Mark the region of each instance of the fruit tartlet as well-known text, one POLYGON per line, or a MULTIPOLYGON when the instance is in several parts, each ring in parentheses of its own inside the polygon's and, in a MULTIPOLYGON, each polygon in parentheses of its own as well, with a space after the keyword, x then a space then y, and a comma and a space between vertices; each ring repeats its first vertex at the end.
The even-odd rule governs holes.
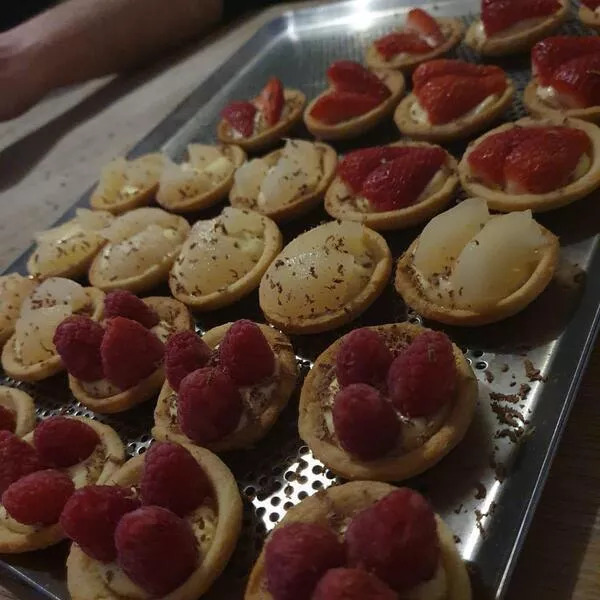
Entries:
POLYGON ((271 77, 257 97, 250 101, 234 101, 227 105, 221 113, 222 118, 217 127, 217 136, 220 141, 227 144, 235 144, 249 152, 256 152, 273 146, 290 132, 302 120, 302 112, 306 103, 306 97, 301 91, 289 88, 284 88, 282 83, 277 77, 271 77))
POLYGON ((299 411, 299 433, 317 458, 338 475, 347 479, 369 479, 385 481, 400 481, 424 472, 438 462, 456 446, 464 436, 473 417, 478 393, 476 378, 462 353, 443 333, 404 323, 398 323, 354 330, 335 342, 318 357, 302 388, 299 411))
POLYGON ((468 28, 465 38, 465 43, 481 54, 491 56, 502 56, 527 51, 533 44, 554 32, 566 19, 569 13, 569 0, 481 0, 481 17, 468 28))
POLYGON ((7 386, 0 386, 0 431, 7 431, 14 434, 19 437, 23 437, 27 434, 34 428, 36 420, 35 407, 33 399, 30 395, 19 389, 7 386))
POLYGON ((578 13, 580 19, 583 24, 593 29, 598 30, 600 29, 600 0, 581 0, 578 13))
POLYGON ((0 276, 0 347, 13 335, 15 328, 15 324, 19 317, 21 306, 27 297, 39 283, 37 280, 30 277, 25 277, 17 273, 12 273, 0 276))
POLYGON ((397 69, 407 71, 412 70, 421 63, 441 56, 459 44, 464 31, 462 24, 458 19, 448 18, 434 18, 427 12, 419 8, 414 8, 408 12, 404 26, 374 41, 367 50, 366 62, 370 69, 397 69))
POLYGON ((164 155, 157 153, 152 153, 130 160, 120 157, 116 158, 106 165, 102 171, 100 180, 90 199, 91 208, 95 210, 104 210, 116 215, 147 205, 153 200, 157 190, 161 173, 164 165, 164 155))
POLYGON ((92 260, 106 242, 103 231, 114 219, 113 215, 106 211, 93 211, 86 209, 78 209, 74 218, 61 225, 34 235, 36 246, 27 262, 27 269, 30 275, 42 277, 61 277, 77 279, 86 275, 92 260))
POLYGON ((538 212, 555 209, 585 197, 600 186, 600 127, 578 119, 550 118, 539 120, 524 118, 512 123, 508 123, 490 131, 469 144, 459 165, 459 174, 463 188, 471 195, 486 199, 490 209, 504 212, 529 209, 538 212))
POLYGON ((267 216, 277 222, 283 221, 303 215, 321 202, 328 186, 334 176, 337 163, 337 155, 334 149, 324 143, 288 139, 283 149, 278 149, 264 157, 251 160, 236 171, 233 186, 229 195, 230 203, 236 208, 253 210, 267 216))
POLYGON ((515 314, 523 309, 541 294, 552 278, 558 261, 559 239, 534 220, 530 211, 514 212, 498 216, 490 215, 484 199, 471 198, 432 219, 399 260, 394 285, 406 304, 426 318, 452 325, 476 326, 495 322, 515 314))
POLYGON ((429 141, 445 142, 470 136, 483 129, 502 115, 511 104, 515 90, 513 83, 502 69, 496 66, 478 65, 452 59, 440 59, 424 63, 415 70, 412 76, 413 86, 412 93, 401 101, 394 114, 394 120, 401 133, 412 138, 429 141))
POLYGON ((67 561, 67 585, 72 600, 167 598, 171 600, 195 600, 206 592, 225 567, 236 545, 241 528, 242 504, 235 479, 225 464, 207 449, 170 443, 155 442, 145 454, 132 458, 112 477, 109 486, 91 486, 78 490, 67 502, 60 519, 63 529, 73 542, 67 561))
POLYGON ((229 305, 253 291, 259 284, 261 277, 282 247, 282 236, 276 224, 269 218, 253 211, 226 207, 220 215, 212 219, 196 222, 174 263, 169 276, 169 286, 174 297, 196 310, 210 310, 229 305))
POLYGON ((382 482, 356 481, 320 491, 291 508, 270 535, 250 575, 244 596, 245 600, 395 600, 399 598, 449 600, 471 600, 471 588, 467 570, 456 548, 452 532, 420 494, 408 488, 398 488, 382 482))
POLYGON ((105 291, 123 289, 136 293, 144 292, 165 282, 177 255, 190 230, 190 226, 185 219, 157 208, 141 208, 129 212, 117 218, 104 232, 108 242, 94 259, 90 267, 88 276, 91 284, 105 291))
POLYGON ((600 120, 600 84, 596 81, 597 73, 600 68, 600 38, 596 36, 577 37, 571 36, 558 36, 545 39, 535 45, 531 51, 532 78, 524 92, 524 103, 529 112, 536 117, 574 117, 589 121, 596 122, 600 120))
POLYGON ((159 187, 156 197, 157 203, 171 212, 182 213, 192 212, 210 207, 227 197, 227 195, 233 184, 235 171, 246 161, 246 154, 240 147, 233 145, 215 145, 189 144, 188 149, 188 161, 181 164, 175 164, 167 158, 159 182, 159 187))
POLYGON ((65 535, 59 520, 63 508, 76 489, 88 485, 105 483, 124 462, 125 454, 123 445, 119 437, 113 429, 97 421, 81 417, 54 416, 43 421, 31 432, 22 439, 7 431, 0 431, 0 553, 21 553, 48 547, 64 539, 65 535))
POLYGON ((57 327, 66 318, 72 315, 84 316, 98 322, 102 317, 104 293, 93 287, 84 288, 71 280, 60 278, 49 278, 33 290, 22 303, 19 317, 15 323, 15 332, 4 345, 1 358, 2 366, 6 375, 18 380, 32 382, 45 379, 63 371, 64 367, 54 345, 53 338, 57 327))
POLYGON ((356 138, 371 129, 390 116, 404 93, 405 81, 402 73, 388 69, 370 71, 358 63, 347 60, 341 60, 331 64, 327 70, 327 79, 330 87, 309 103, 304 113, 304 122, 309 131, 318 139, 331 140, 339 140, 356 138))
POLYGON ((381 293, 387 284, 392 268, 391 252, 384 238, 373 230, 359 223, 348 221, 333 221, 314 228, 300 235, 288 244, 269 266, 261 281, 259 289, 259 302, 266 319, 284 332, 306 334, 331 330, 351 321, 365 311, 381 293))
POLYGON ((54 336, 54 344, 69 374, 69 387, 76 399, 89 408, 101 414, 122 412, 155 396, 163 385, 165 377, 163 365, 164 345, 170 336, 180 331, 193 329, 193 323, 187 308, 175 299, 164 297, 151 297, 143 300, 126 291, 118 291, 107 294, 104 304, 104 323, 99 323, 82 316, 67 317, 58 327, 54 336))
POLYGON ((212 328, 201 337, 189 331, 175 336, 167 343, 166 358, 167 381, 161 392, 155 411, 155 425, 152 431, 155 438, 182 443, 193 443, 218 452, 250 447, 266 435, 286 405, 295 387, 298 373, 294 351, 288 337, 273 328, 246 320, 242 320, 212 328))
POLYGON ((421 142, 399 142, 390 145, 361 149, 349 153, 339 163, 336 177, 328 189, 325 198, 325 209, 333 218, 360 222, 376 230, 400 229, 423 222, 444 208, 451 200, 458 185, 457 161, 441 147, 421 142))

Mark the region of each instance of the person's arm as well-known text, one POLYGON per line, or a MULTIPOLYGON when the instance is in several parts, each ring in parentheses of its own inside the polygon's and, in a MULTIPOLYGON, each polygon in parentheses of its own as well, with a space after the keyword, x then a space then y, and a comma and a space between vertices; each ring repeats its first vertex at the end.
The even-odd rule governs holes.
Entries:
POLYGON ((51 89, 127 69, 171 46, 203 33, 220 19, 222 11, 222 0, 69 0, 0 35, 0 120, 9 119, 25 111, 51 89))

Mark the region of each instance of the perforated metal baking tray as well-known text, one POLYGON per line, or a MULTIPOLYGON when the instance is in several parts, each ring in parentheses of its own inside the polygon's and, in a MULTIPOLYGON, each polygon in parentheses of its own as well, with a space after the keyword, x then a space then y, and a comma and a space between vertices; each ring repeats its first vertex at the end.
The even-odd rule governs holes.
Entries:
MULTIPOLYGON (((539 218, 542 223, 561 237, 561 267, 547 291, 524 312, 499 324, 474 330, 446 329, 463 349, 479 380, 480 390, 476 417, 464 441, 434 469, 407 483, 425 493, 453 530, 461 553, 471 567, 474 585, 487 597, 502 598, 536 505, 596 335, 600 302, 600 254, 597 247, 600 217, 594 197, 539 218)), ((312 97, 325 86, 324 71, 331 61, 342 58, 362 59, 365 44, 403 22, 407 1, 374 0, 365 2, 335 4, 289 13, 265 25, 166 119, 134 148, 132 156, 161 149, 176 159, 183 157, 188 142, 212 142, 220 109, 231 99, 252 97, 271 74, 312 97)), ((314 458, 297 435, 297 393, 273 431, 254 450, 223 456, 237 478, 245 504, 242 538, 228 568, 206 597, 212 599, 243 598, 244 580, 268 533, 288 508, 308 495, 337 482, 336 477, 314 458)), ((25 556, 0 557, 0 573, 16 575, 53 600, 67 599, 64 568, 67 544, 25 556)), ((66 378, 60 376, 34 386, 13 383, 35 395, 40 419, 60 412, 93 416, 67 393, 66 378)), ((153 402, 122 415, 98 418, 114 426, 126 442, 130 456, 144 452, 150 441, 153 402)), ((420 323, 420 317, 408 311, 391 286, 354 326, 407 320, 420 323)), ((198 317, 199 331, 241 316, 263 321, 255 293, 234 307, 198 317)), ((344 331, 292 338, 303 376, 321 351, 344 331)), ((461 1, 418 4, 438 15, 461 16, 467 24, 478 3, 461 1)), ((391 121, 354 144, 336 145, 340 152, 356 147, 391 141, 399 137, 391 121)), ((528 58, 523 56, 500 62, 522 91, 529 77, 528 58)), ((303 221, 283 227, 285 241, 327 218, 318 209, 303 221)), ((418 234, 419 229, 385 235, 396 258, 418 234)), ((525 114, 518 95, 506 117, 513 120, 525 114)), ((462 45, 455 55, 475 62, 478 58, 462 45)), ((564 33, 584 32, 574 20, 563 26, 564 33)), ((9 269, 24 272, 27 253, 9 269)), ((449 148, 459 156, 463 147, 449 148)), ((88 203, 85 195, 77 205, 88 203)))

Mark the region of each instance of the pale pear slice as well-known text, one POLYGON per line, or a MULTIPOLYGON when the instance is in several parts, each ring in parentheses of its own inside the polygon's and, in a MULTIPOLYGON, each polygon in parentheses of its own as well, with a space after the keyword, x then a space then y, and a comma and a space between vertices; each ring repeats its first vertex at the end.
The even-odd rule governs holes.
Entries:
POLYGON ((261 158, 257 158, 249 161, 237 170, 234 177, 234 185, 236 190, 236 194, 241 197, 256 200, 260 192, 261 185, 269 170, 269 166, 266 161, 261 158))
POLYGON ((19 316, 22 304, 26 298, 38 284, 38 281, 28 278, 16 273, 12 273, 4 276, 0 276, 0 345, 4 344, 9 337, 13 334, 15 324, 19 316))
POLYGON ((74 281, 65 278, 53 277, 46 280, 34 289, 31 293, 22 303, 20 314, 23 317, 42 308, 48 308, 56 306, 66 306, 72 312, 77 312, 86 306, 90 300, 84 288, 74 281))

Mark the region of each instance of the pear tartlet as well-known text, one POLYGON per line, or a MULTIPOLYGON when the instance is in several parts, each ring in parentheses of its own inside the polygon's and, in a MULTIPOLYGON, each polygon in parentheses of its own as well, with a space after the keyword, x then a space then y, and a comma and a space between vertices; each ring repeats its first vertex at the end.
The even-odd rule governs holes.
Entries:
POLYGON ((36 419, 35 406, 33 399, 29 394, 19 389, 7 386, 0 386, 0 408, 6 410, 12 417, 14 426, 9 430, 20 438, 29 433, 35 426, 36 419))
POLYGON ((61 277, 77 279, 86 275, 92 260, 106 242, 102 230, 110 224, 114 217, 109 211, 78 209, 74 218, 63 224, 35 235, 36 247, 27 262, 27 269, 30 275, 38 277, 61 277))
POLYGON ((584 25, 597 31, 600 30, 600 11, 597 9, 600 5, 596 0, 582 0, 580 3, 578 14, 580 20, 584 25))
MULTIPOLYGON (((245 321, 225 324, 209 330, 201 337, 201 342, 191 339, 185 342, 191 346, 198 344, 205 348, 204 361, 199 361, 198 368, 205 373, 189 376, 192 381, 170 374, 169 365, 177 365, 179 361, 177 351, 167 348, 167 379, 158 399, 154 415, 155 422, 152 432, 154 438, 179 443, 194 443, 218 452, 250 447, 254 445, 267 434, 290 399, 298 378, 298 370, 294 351, 290 341, 285 335, 269 326, 245 321), (228 384, 218 392, 221 412, 228 413, 227 428, 216 425, 210 433, 193 421, 193 413, 203 414, 203 400, 194 390, 194 377, 209 378, 217 366, 227 373, 228 384)), ((216 375, 219 384, 223 375, 216 375)), ((210 415, 217 414, 213 408, 210 415)))
POLYGON ((321 600, 334 597, 328 593, 331 589, 337 598, 354 596, 353 590, 370 590, 378 598, 411 598, 445 600, 471 600, 471 587, 467 569, 456 548, 453 533, 419 493, 408 488, 398 488, 383 482, 355 481, 316 492, 291 508, 269 536, 251 572, 244 595, 244 600, 276 600, 279 590, 294 589, 306 590, 307 597, 321 600))
POLYGON ((141 208, 129 212, 117 218, 104 232, 108 242, 94 259, 90 267, 88 276, 91 284, 105 291, 122 289, 137 293, 149 290, 166 281, 170 270, 180 249, 190 230, 190 226, 185 219, 157 208, 141 208))
POLYGON ((234 182, 234 172, 246 161, 246 154, 240 147, 233 145, 215 145, 189 144, 188 149, 188 161, 182 164, 176 164, 167 159, 159 181, 159 187, 156 197, 157 202, 164 208, 172 212, 181 213, 193 212, 213 206, 226 197, 234 182))
POLYGON ((300 235, 287 245, 271 264, 262 278, 259 289, 260 306, 268 321, 286 333, 308 334, 331 330, 351 321, 365 311, 383 291, 391 274, 392 262, 390 250, 384 238, 379 234, 361 224, 348 221, 333 221, 314 228, 300 235))
MULTIPOLYGON (((492 0, 482 0, 482 17, 474 21, 467 30, 465 37, 465 43, 478 52, 486 56, 503 56, 527 51, 534 44, 554 32, 567 18, 569 14, 569 0, 556 0, 554 10, 548 11, 538 14, 533 10, 530 17, 527 11, 529 5, 535 6, 536 0, 512 0, 501 4, 492 0)), ((538 6, 542 7, 543 3, 537 2, 538 6)))
POLYGON ((104 210, 116 215, 147 205, 152 201, 158 188, 159 179, 164 165, 164 155, 157 153, 152 153, 130 160, 120 157, 116 158, 106 165, 102 171, 100 180, 90 199, 90 207, 95 210, 104 210))
POLYGON ((222 118, 217 126, 217 137, 224 144, 234 144, 249 152, 256 152, 267 149, 276 145, 278 141, 287 135, 302 120, 302 112, 306 104, 306 97, 301 91, 289 88, 284 88, 282 83, 277 77, 271 77, 257 97, 250 101, 233 101, 222 110, 222 118))
POLYGON ((169 276, 169 286, 174 297, 195 310, 211 310, 232 304, 256 289, 264 273, 282 247, 282 236, 276 224, 269 218, 253 211, 226 207, 220 215, 212 219, 196 222, 174 263, 169 276))
POLYGON ((574 118, 548 118, 540 120, 524 118, 512 123, 508 123, 492 130, 470 143, 459 164, 459 174, 463 188, 471 195, 485 199, 490 209, 503 212, 529 209, 540 212, 562 207, 588 195, 600 186, 600 128, 596 125, 574 118))
POLYGON ((299 409, 299 433, 317 458, 336 474, 347 479, 369 479, 385 481, 401 481, 419 474, 432 467, 451 451, 463 438, 473 418, 478 394, 477 382, 473 372, 460 350, 443 334, 405 323, 397 323, 355 330, 335 342, 318 357, 303 384, 299 409), (432 352, 428 364, 417 363, 420 352, 432 352), (431 377, 441 379, 432 390, 431 377), (412 376, 411 387, 406 382, 412 376))
POLYGON ((55 348, 53 339, 56 328, 66 318, 72 315, 84 315, 98 322, 103 317, 103 292, 93 287, 84 288, 71 280, 59 278, 49 278, 33 290, 22 304, 19 317, 15 324, 15 332, 4 345, 2 352, 2 367, 7 375, 18 380, 32 382, 45 379, 63 371, 64 366, 55 348))
POLYGON ((341 160, 335 178, 326 192, 325 209, 333 218, 360 222, 375 230, 389 230, 409 227, 425 221, 445 207, 451 200, 458 185, 457 161, 441 147, 421 142, 396 142, 388 146, 368 148, 351 152, 341 160))
MULTIPOLYGON (((102 378, 95 378, 96 373, 82 379, 78 374, 69 372, 69 387, 76 399, 91 410, 101 414, 110 414, 123 412, 156 396, 164 383, 165 375, 161 354, 157 365, 148 365, 149 374, 143 373, 143 376, 134 378, 123 385, 106 373, 97 372, 102 378)), ((151 297, 142 299, 149 310, 140 309, 145 316, 137 321, 148 330, 148 335, 152 335, 160 341, 160 345, 165 344, 170 336, 179 331, 193 330, 194 326, 191 316, 186 306, 174 299, 167 297, 151 297)), ((120 316, 118 309, 112 312, 110 305, 112 293, 106 296, 105 315, 107 319, 122 316, 127 319, 136 315, 126 313, 120 316)), ((101 346, 100 355, 103 366, 107 360, 105 347, 101 346)), ((63 359, 69 371, 69 363, 65 355, 63 359)), ((132 340, 131 352, 135 352, 134 340, 132 340)), ((127 338, 123 341, 127 345, 127 338)))
MULTIPOLYGON (((117 556, 106 563, 89 556, 75 540, 67 559, 67 585, 72 600, 93 600, 99 598, 118 600, 129 598, 144 600, 160 596, 171 600, 195 600, 204 594, 222 572, 235 548, 241 528, 243 506, 235 479, 225 464, 207 449, 184 445, 187 454, 192 456, 201 471, 194 482, 178 482, 180 488, 171 488, 166 496, 173 502, 186 505, 186 512, 180 515, 164 504, 159 504, 156 498, 146 499, 146 482, 155 477, 173 482, 168 472, 164 473, 173 462, 167 452, 172 453, 171 444, 159 444, 152 445, 148 452, 130 459, 112 477, 110 483, 130 491, 133 499, 141 500, 144 506, 125 514, 116 527, 115 537, 119 536, 122 523, 127 519, 148 511, 160 512, 188 531, 185 542, 195 543, 195 560, 186 555, 190 567, 187 572, 178 573, 184 580, 171 583, 169 592, 153 593, 134 581, 120 565, 121 554, 117 543, 117 556), (186 494, 185 484, 189 486, 198 494, 198 486, 207 490, 207 495, 192 503, 189 498, 173 500, 176 494, 186 494), (162 464, 152 464, 150 476, 147 457, 157 454, 162 452, 162 464)), ((177 568, 181 572, 181 565, 173 564, 180 549, 179 544, 172 548, 156 543, 155 548, 161 545, 165 555, 159 568, 165 570, 177 568)), ((157 526, 145 534, 161 536, 164 532, 157 526)), ((181 467, 181 463, 174 462, 173 468, 181 467)))
MULTIPOLYGON (((37 468, 30 465, 27 471, 30 475, 50 467, 63 473, 72 480, 74 490, 87 485, 104 485, 123 463, 125 459, 124 447, 117 433, 110 427, 97 421, 83 417, 70 417, 59 416, 43 421, 31 432, 24 437, 22 442, 32 446, 33 457, 28 457, 30 461, 38 460, 37 468), (85 440, 81 442, 80 424, 74 432, 72 420, 87 426, 85 440)), ((0 553, 15 554, 46 548, 63 540, 65 535, 58 521, 58 514, 54 523, 46 524, 27 524, 19 521, 11 515, 8 509, 0 504, 0 553)), ((23 475, 6 488, 3 499, 10 494, 11 487, 17 484, 28 475, 23 475)), ((40 490, 36 488, 40 503, 44 503, 44 498, 39 496, 40 490)))
POLYGON ((321 202, 328 186, 334 176, 337 162, 337 155, 334 149, 324 143, 288 139, 283 149, 276 150, 264 157, 252 160, 238 169, 235 174, 234 183, 229 195, 230 204, 237 208, 254 210, 278 222, 298 217, 306 213, 321 202))
POLYGON ((541 294, 553 277, 558 260, 559 248, 558 238, 534 220, 530 211, 514 212, 498 216, 490 216, 485 200, 472 198, 435 217, 399 259, 395 279, 395 287, 406 303, 425 318, 451 325, 477 326, 495 322, 511 316, 522 310, 541 294))
POLYGON ((25 299, 40 282, 30 277, 25 277, 17 273, 8 274, 0 276, 0 345, 2 345, 13 335, 16 321, 18 320, 22 303, 25 299))

